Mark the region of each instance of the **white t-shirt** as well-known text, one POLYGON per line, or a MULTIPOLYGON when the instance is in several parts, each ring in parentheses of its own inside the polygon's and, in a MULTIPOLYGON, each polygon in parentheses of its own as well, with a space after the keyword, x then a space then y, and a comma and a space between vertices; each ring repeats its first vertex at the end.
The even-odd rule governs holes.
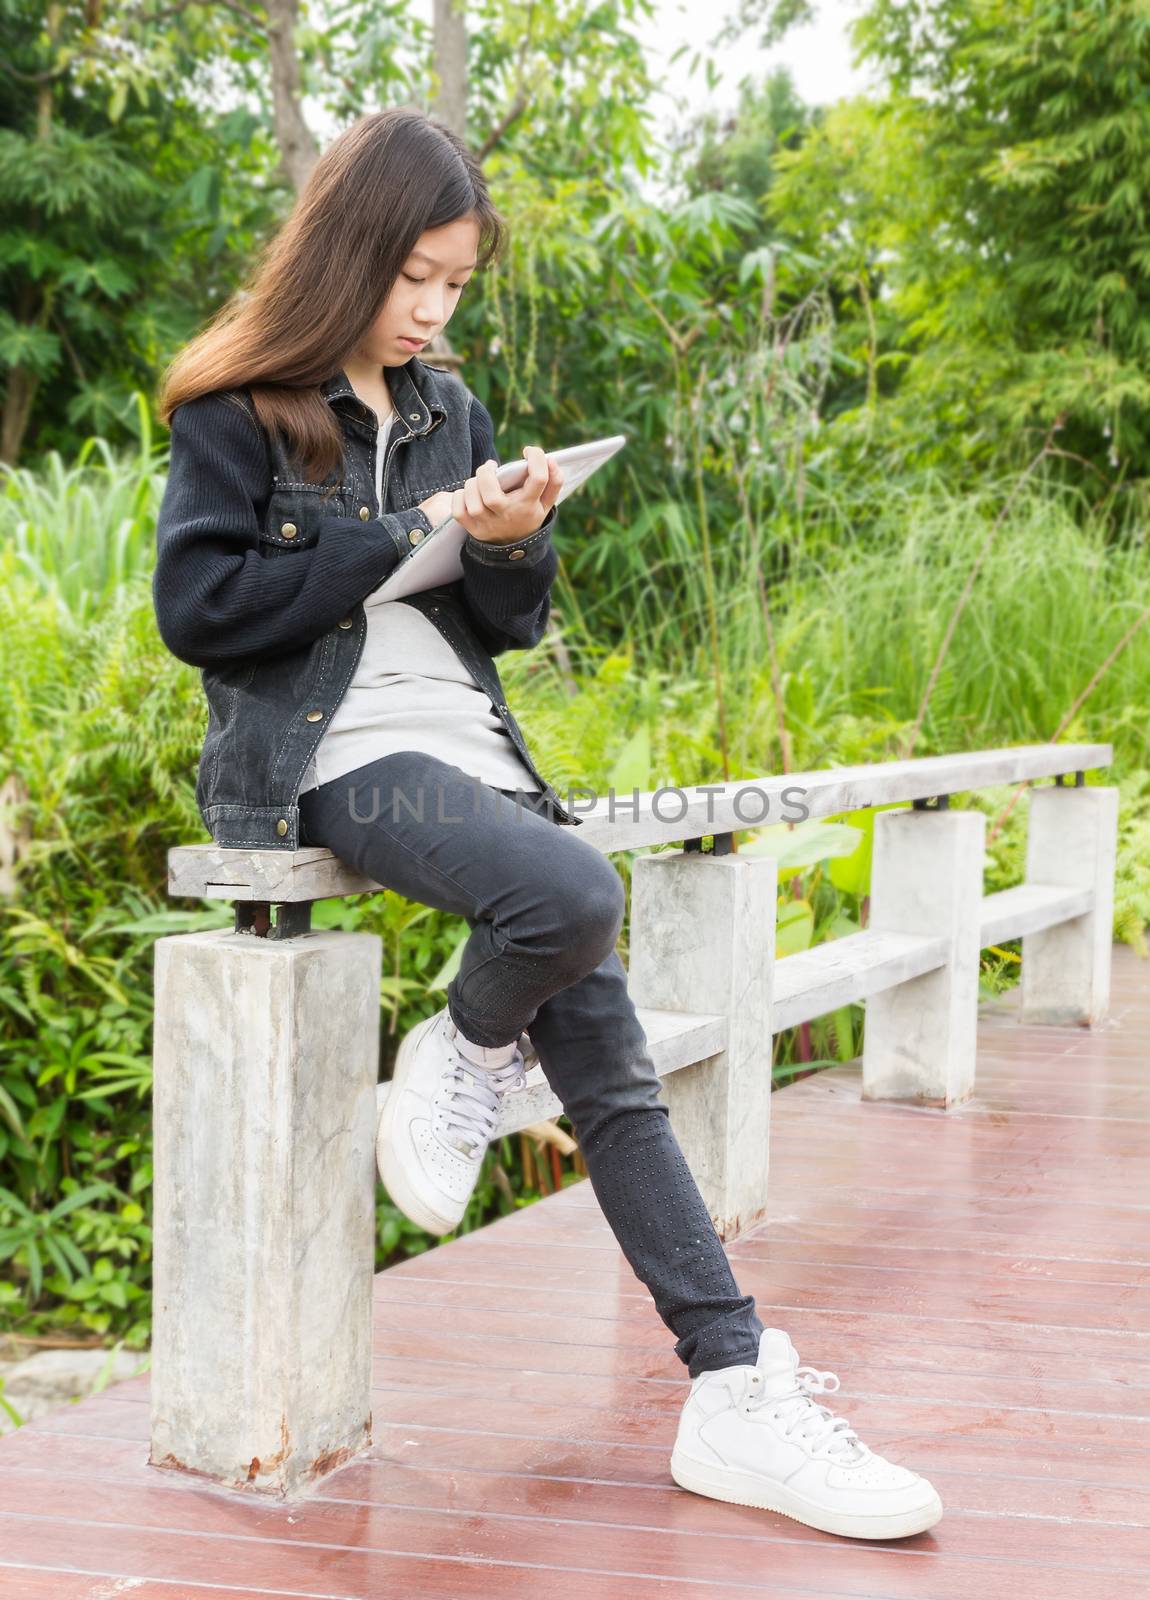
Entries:
MULTIPOLYGON (((376 590, 364 600, 367 628, 363 650, 355 675, 321 739, 301 785, 301 794, 389 754, 412 749, 434 755, 493 787, 537 792, 539 785, 528 770, 484 691, 434 624, 410 603, 380 600, 376 590)), ((378 429, 375 468, 376 504, 381 504, 383 463, 395 411, 378 429)))

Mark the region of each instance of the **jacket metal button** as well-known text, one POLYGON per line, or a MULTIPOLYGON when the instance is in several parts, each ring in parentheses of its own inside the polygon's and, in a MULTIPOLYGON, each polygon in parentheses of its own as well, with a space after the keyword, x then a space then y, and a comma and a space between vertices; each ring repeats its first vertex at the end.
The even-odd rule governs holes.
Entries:
POLYGON ((516 550, 508 552, 508 559, 511 560, 522 559, 526 553, 524 550, 516 550))
POLYGON ((310 722, 323 722, 323 711, 309 711, 307 715, 307 720, 310 722))
POLYGON ((350 617, 339 620, 337 626, 342 629, 348 629, 352 627, 354 623, 354 619, 350 617))
POLYGON ((365 521, 369 519, 371 514, 368 506, 361 506, 358 513, 361 520, 365 521))
POLYGON ((420 421, 420 413, 410 413, 410 420, 415 421, 420 421))
POLYGON ((280 818, 276 824, 276 831, 278 835, 282 837, 287 833, 289 825, 286 819, 280 818))
POLYGON ((408 531, 408 537, 409 541, 413 546, 419 544, 425 537, 425 531, 420 528, 414 528, 408 531))
POLYGON ((294 538, 298 531, 297 526, 293 523, 289 522, 285 522, 281 527, 280 531, 282 536, 286 538, 294 538))

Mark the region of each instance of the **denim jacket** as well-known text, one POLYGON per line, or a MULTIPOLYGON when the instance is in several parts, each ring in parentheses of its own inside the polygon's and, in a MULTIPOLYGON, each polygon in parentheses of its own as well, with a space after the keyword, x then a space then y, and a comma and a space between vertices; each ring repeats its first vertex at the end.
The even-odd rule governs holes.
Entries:
MULTIPOLYGON (((382 506, 376 504, 373 478, 377 422, 341 371, 321 388, 339 423, 345 445, 342 465, 321 484, 307 482, 280 435, 272 438, 259 424, 247 390, 211 393, 179 406, 172 416, 171 465, 158 520, 153 596, 159 633, 175 656, 201 668, 209 718, 195 788, 196 805, 215 844, 232 848, 299 849, 299 787, 321 737, 354 676, 367 637, 364 600, 432 529, 418 503, 437 492, 458 490, 483 460, 496 457, 491 417, 456 375, 415 358, 385 373, 396 411, 384 462, 382 506)), ((508 703, 493 658, 505 649, 533 647, 545 633, 557 560, 551 541, 555 507, 535 533, 503 545, 467 537, 461 555, 463 578, 404 598, 436 626, 488 697, 556 821, 580 825, 537 769, 508 703)))

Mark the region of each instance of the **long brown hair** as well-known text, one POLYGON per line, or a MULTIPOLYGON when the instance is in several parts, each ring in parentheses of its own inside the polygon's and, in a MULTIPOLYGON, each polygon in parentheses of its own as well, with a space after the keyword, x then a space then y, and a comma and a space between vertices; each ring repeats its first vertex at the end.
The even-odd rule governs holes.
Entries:
POLYGON ((323 152, 285 223, 264 247, 249 278, 173 360, 162 377, 156 404, 165 425, 178 405, 209 392, 248 387, 262 426, 282 429, 310 481, 323 481, 343 459, 342 433, 318 387, 340 370, 380 311, 404 263, 423 232, 472 215, 480 227, 479 269, 488 265, 504 245, 505 222, 493 206, 478 162, 454 133, 417 107, 401 106, 363 116, 341 133, 323 152))

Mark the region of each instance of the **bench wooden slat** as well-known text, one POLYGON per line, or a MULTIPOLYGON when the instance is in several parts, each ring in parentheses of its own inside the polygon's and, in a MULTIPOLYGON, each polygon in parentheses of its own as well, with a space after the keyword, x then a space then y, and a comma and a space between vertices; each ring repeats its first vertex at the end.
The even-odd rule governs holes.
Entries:
POLYGON ((945 964, 948 952, 947 941, 940 937, 865 930, 780 959, 775 966, 772 1026, 776 1032, 823 1015, 847 1003, 859 1001, 945 964))
POLYGON ((1113 751, 1110 744, 1051 744, 1047 743, 743 779, 720 784, 693 786, 665 792, 657 803, 667 821, 652 812, 650 795, 640 794, 637 811, 623 805, 632 797, 618 796, 604 798, 587 814, 579 836, 605 852, 678 842, 683 839, 801 819, 795 812, 800 803, 809 818, 816 819, 867 808, 960 793, 984 787, 1038 780, 1111 765, 1113 751), (770 802, 762 816, 763 800, 753 790, 770 802))
POLYGON ((985 897, 982 910, 981 948, 1050 928, 1073 917, 1089 913, 1094 905, 1094 892, 1087 888, 1072 888, 1024 883, 985 897))
MULTIPOLYGON (((1108 766, 1112 760, 1111 744, 1041 744, 754 778, 654 793, 665 820, 654 812, 651 792, 639 793, 637 810, 624 806, 627 796, 605 796, 586 812, 577 836, 604 852, 639 849, 794 819, 799 801, 812 818, 997 785, 1029 781, 1108 766)), ((294 851, 223 848, 209 844, 175 847, 169 851, 168 891, 171 896, 290 903, 380 890, 381 886, 344 865, 328 850, 315 847, 294 851)))

